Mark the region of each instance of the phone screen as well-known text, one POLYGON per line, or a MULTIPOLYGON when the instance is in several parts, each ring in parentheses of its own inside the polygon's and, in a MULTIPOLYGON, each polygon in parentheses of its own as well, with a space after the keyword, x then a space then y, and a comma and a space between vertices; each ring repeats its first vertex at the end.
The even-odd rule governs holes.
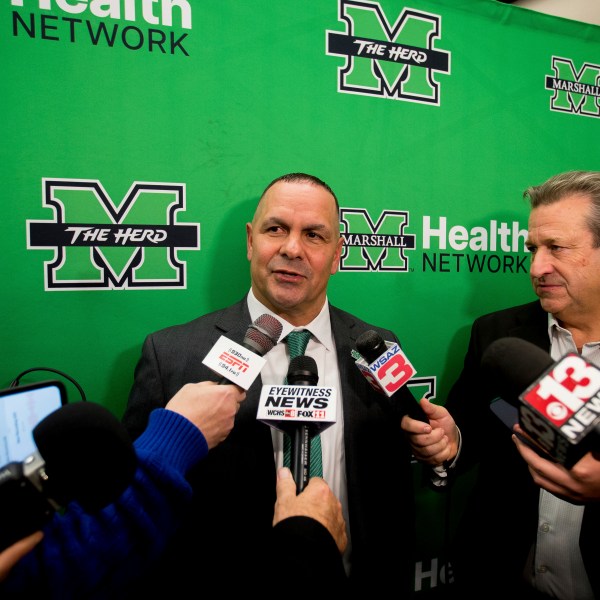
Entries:
POLYGON ((66 391, 63 384, 58 381, 46 381, 0 390, 0 465, 5 465, 11 462, 21 462, 37 449, 33 438, 32 431, 41 420, 62 406, 66 403, 66 391))
MULTIPOLYGON (((490 408, 495 415, 512 431, 513 426, 518 423, 519 416, 518 409, 501 398, 496 398, 490 403, 490 408)), ((556 459, 553 457, 542 448, 521 434, 513 431, 513 432, 518 438, 521 441, 543 458, 556 463, 556 459)))

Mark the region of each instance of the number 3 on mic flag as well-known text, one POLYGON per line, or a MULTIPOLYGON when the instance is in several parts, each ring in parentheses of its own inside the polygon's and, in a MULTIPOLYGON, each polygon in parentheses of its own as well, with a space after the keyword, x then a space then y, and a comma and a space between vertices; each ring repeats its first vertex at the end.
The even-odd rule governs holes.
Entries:
POLYGON ((363 357, 357 360, 356 364, 366 378, 376 390, 391 396, 400 388, 404 385, 416 374, 416 370, 410 362, 397 343, 387 342, 386 340, 387 351, 370 364, 367 364, 363 357))

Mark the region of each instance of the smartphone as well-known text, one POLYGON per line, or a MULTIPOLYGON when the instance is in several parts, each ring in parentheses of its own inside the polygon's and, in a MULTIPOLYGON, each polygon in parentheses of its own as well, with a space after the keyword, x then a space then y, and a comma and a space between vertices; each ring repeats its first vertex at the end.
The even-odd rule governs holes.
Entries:
POLYGON ((66 389, 63 383, 57 380, 49 380, 40 382, 12 387, 0 390, 0 465, 5 465, 12 462, 21 462, 36 450, 32 432, 36 425, 48 415, 67 403, 66 389))
POLYGON ((555 458, 554 458, 542 448, 521 434, 517 432, 512 431, 514 425, 518 423, 519 415, 517 407, 514 406, 500 397, 498 397, 491 401, 490 408, 492 411, 518 438, 521 441, 543 458, 552 462, 557 462, 555 458))

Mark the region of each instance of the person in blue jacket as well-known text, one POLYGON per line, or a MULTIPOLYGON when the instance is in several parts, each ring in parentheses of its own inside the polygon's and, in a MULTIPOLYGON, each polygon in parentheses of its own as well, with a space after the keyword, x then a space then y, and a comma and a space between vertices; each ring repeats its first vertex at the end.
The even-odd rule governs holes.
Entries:
MULTIPOLYGON (((207 455, 210 450, 226 438, 232 427, 240 404, 245 398, 245 392, 236 386, 204 382, 184 385, 164 408, 152 411, 147 427, 134 443, 138 466, 133 481, 118 499, 93 515, 84 511, 75 501, 69 504, 64 514, 56 513, 46 527, 0 552, 0 598, 31 597, 36 594, 48 598, 71 599, 132 597, 127 586, 148 569, 161 568, 158 560, 169 538, 181 524, 193 491, 185 477, 188 470, 207 455)), ((273 532, 278 544, 284 544, 287 538, 297 554, 308 550, 317 552, 317 559, 333 566, 327 572, 344 584, 345 577, 341 556, 346 544, 345 527, 340 504, 323 480, 316 480, 296 498, 295 485, 287 468, 279 476, 277 501, 273 532)), ((210 545, 210 539, 198 541, 210 545)))

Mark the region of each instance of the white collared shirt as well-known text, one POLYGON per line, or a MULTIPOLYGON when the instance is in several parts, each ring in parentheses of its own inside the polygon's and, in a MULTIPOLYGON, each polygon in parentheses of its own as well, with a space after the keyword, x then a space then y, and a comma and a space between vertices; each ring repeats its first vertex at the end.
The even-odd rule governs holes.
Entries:
MULTIPOLYGON (((312 322, 303 327, 295 327, 268 309, 257 300, 251 289, 247 301, 252 322, 265 313, 275 317, 283 326, 279 342, 263 356, 267 361, 261 372, 262 383, 268 385, 282 383, 286 377, 290 361, 287 344, 283 340, 292 330, 308 329, 311 334, 305 353, 316 361, 319 377, 318 386, 333 387, 337 392, 336 422, 321 433, 321 441, 323 472, 323 477, 341 503, 347 526, 348 547, 344 555, 344 564, 349 574, 349 560, 351 549, 349 526, 343 431, 343 413, 342 390, 336 350, 330 323, 329 304, 326 300, 322 310, 312 322)), ((272 434, 275 464, 277 468, 283 466, 283 433, 272 427, 272 434)))

